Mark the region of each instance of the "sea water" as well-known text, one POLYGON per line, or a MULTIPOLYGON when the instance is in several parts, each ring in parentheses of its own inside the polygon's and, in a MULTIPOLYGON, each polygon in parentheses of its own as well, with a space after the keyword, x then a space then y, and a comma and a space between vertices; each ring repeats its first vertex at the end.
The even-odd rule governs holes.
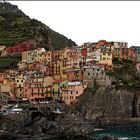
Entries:
POLYGON ((112 136, 116 137, 120 140, 140 140, 140 123, 136 124, 132 123, 134 124, 128 124, 116 126, 102 126, 95 128, 95 133, 91 136, 93 137, 97 139, 97 140, 104 137, 105 136, 112 136))

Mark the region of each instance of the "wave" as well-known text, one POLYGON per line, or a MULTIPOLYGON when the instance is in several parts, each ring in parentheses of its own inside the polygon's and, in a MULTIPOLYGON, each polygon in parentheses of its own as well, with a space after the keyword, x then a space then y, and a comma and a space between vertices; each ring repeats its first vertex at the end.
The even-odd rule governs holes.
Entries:
POLYGON ((117 139, 120 140, 140 140, 140 138, 133 137, 129 138, 131 137, 121 137, 117 139))
POLYGON ((104 129, 97 128, 93 130, 96 131, 100 131, 104 129))
MULTIPOLYGON (((111 133, 103 133, 98 135, 97 135, 94 137, 98 140, 99 140, 104 137, 106 136, 110 136, 115 137, 119 140, 140 140, 140 138, 136 137, 126 137, 118 135, 115 135, 111 133)), ((97 131, 98 131, 98 130, 97 129, 97 131)))

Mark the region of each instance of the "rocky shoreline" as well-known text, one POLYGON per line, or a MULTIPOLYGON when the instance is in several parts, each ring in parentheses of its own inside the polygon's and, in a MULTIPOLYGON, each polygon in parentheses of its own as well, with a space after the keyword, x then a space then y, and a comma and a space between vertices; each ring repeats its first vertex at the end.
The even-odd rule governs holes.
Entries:
POLYGON ((12 120, 11 117, 3 118, 0 121, 1 121, 0 132, 0 139, 21 139, 19 138, 26 139, 44 139, 48 140, 63 139, 86 139, 88 138, 88 134, 95 131, 94 130, 93 124, 92 124, 88 122, 84 122, 81 118, 77 118, 76 116, 72 115, 66 116, 60 119, 56 118, 56 120, 47 120, 49 119, 45 116, 41 116, 40 120, 30 122, 32 118, 23 118, 21 123, 21 119, 20 119, 16 121, 12 120))
MULTIPOLYGON (((2 124, 0 128, 0 139, 5 140, 9 139, 10 140, 16 140, 21 139, 26 140, 30 139, 45 140, 70 140, 96 140, 95 138, 91 137, 90 136, 91 132, 93 134, 95 131, 94 127, 96 126, 97 127, 100 125, 104 126, 107 125, 121 125, 129 123, 138 122, 140 122, 140 119, 138 118, 126 119, 113 119, 103 120, 99 125, 99 123, 95 123, 88 121, 86 121, 79 117, 79 118, 76 116, 71 114, 69 115, 64 116, 60 119, 56 119, 55 121, 48 120, 46 116, 40 117, 42 118, 38 121, 33 122, 29 124, 29 119, 25 118, 24 123, 22 122, 12 122, 11 118, 10 117, 8 122, 8 118, 5 118, 7 120, 7 124, 4 122, 4 117, 2 121, 1 119, 2 124)), ((117 140, 117 138, 109 136, 104 136, 101 140, 117 140)))

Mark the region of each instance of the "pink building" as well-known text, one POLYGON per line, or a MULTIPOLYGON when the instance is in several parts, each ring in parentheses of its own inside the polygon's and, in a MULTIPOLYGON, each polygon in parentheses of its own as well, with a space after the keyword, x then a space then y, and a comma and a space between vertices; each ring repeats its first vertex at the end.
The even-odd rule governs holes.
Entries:
POLYGON ((49 101, 51 97, 52 99, 52 85, 53 79, 50 77, 42 77, 38 78, 35 78, 29 81, 29 80, 25 82, 24 87, 24 97, 29 99, 31 101, 37 101, 48 100, 49 98, 49 101))
POLYGON ((76 103, 78 98, 79 98, 80 94, 81 96, 84 90, 87 86, 87 84, 84 84, 80 82, 68 82, 68 85, 65 87, 60 89, 62 90, 60 91, 62 94, 62 99, 66 104, 70 105, 76 103))

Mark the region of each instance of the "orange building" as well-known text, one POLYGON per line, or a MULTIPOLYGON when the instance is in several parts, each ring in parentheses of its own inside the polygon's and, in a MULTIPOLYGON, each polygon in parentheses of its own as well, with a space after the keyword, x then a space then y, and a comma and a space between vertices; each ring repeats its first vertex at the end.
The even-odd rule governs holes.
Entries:
POLYGON ((131 60, 135 61, 136 59, 136 53, 134 49, 132 48, 120 48, 120 56, 119 57, 120 59, 131 60))

